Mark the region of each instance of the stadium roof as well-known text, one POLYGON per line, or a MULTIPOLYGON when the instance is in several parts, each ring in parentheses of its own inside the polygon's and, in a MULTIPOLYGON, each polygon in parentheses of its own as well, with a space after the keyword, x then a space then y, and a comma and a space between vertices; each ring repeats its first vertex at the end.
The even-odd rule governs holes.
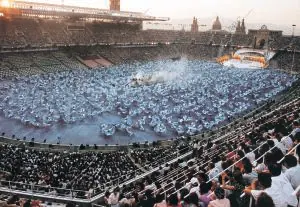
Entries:
POLYGON ((118 11, 114 11, 106 9, 91 8, 74 6, 53 4, 33 2, 21 1, 13 1, 4 7, 0 7, 0 8, 5 9, 6 12, 9 13, 10 9, 17 9, 22 16, 49 16, 66 17, 66 16, 82 18, 105 19, 131 21, 166 21, 170 19, 166 17, 156 17, 147 15, 143 13, 138 12, 118 11))

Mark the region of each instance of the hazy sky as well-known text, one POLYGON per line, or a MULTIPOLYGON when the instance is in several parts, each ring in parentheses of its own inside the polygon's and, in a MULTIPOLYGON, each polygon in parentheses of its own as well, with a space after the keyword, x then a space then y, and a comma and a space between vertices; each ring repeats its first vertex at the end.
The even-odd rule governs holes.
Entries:
MULTIPOLYGON (((218 15, 222 18, 236 19, 238 17, 244 17, 253 8, 253 12, 247 17, 247 22, 262 23, 284 24, 287 25, 295 24, 300 28, 300 0, 121 0, 121 10, 144 12, 148 10, 147 14, 158 16, 162 16, 171 17, 172 19, 187 18, 191 18, 196 15, 199 19, 207 17, 212 17, 218 15)), ((64 4, 102 8, 108 8, 109 0, 64 0, 64 4)), ((57 3, 61 3, 63 0, 33 0, 36 1, 43 1, 57 3)))

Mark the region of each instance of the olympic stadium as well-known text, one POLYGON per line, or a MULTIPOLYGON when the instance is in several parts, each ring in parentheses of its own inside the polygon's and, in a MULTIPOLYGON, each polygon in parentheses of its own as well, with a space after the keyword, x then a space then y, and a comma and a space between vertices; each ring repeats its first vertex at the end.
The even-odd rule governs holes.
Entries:
POLYGON ((110 0, 110 9, 100 9, 36 2, 3 0, 0 7, 0 199, 2 206, 179 206, 213 206, 220 202, 224 206, 260 206, 260 200, 273 202, 275 206, 299 206, 299 201, 300 105, 299 99, 300 37, 295 35, 284 35, 282 31, 269 29, 266 25, 246 31, 246 22, 243 18, 234 23, 234 29, 227 30, 222 27, 220 18, 216 17, 210 30, 200 32, 198 19, 193 18, 188 30, 144 29, 145 24, 168 24, 169 18, 152 16, 137 12, 120 11, 120 0, 110 0), (285 187, 278 188, 278 182, 285 187), (252 182, 259 183, 254 188, 252 182))

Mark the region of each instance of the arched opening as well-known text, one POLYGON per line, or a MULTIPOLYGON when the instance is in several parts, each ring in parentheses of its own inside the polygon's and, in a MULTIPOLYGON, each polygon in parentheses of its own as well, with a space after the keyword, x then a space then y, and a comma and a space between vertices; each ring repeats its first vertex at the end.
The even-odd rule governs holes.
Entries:
POLYGON ((260 41, 259 39, 259 44, 258 44, 260 49, 264 49, 263 48, 265 45, 265 41, 266 43, 265 39, 261 39, 260 41))

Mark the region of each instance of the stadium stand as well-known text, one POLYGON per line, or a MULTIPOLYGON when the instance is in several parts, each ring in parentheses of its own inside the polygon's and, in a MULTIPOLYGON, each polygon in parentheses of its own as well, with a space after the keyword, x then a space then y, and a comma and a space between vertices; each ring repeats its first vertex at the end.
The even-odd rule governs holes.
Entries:
MULTIPOLYGON (((289 88, 263 105, 246 115, 212 131, 191 137, 182 137, 165 144, 152 143, 121 147, 113 151, 103 151, 82 146, 77 150, 55 146, 40 148, 32 142, 28 143, 23 140, 10 140, 0 144, 0 191, 7 193, 0 196, 1 205, 34 206, 73 206, 68 201, 95 203, 105 206, 112 205, 155 206, 177 206, 178 204, 194 206, 215 206, 215 203, 229 203, 233 206, 248 206, 252 199, 258 200, 254 187, 249 185, 256 179, 261 183, 271 178, 273 191, 283 192, 275 188, 276 181, 275 177, 285 173, 289 179, 284 183, 288 193, 299 187, 299 166, 293 163, 297 156, 299 164, 299 151, 300 84, 298 80, 289 88), (38 196, 43 199, 36 200, 20 197, 16 194, 38 196), (63 200, 64 204, 52 202, 53 198, 63 200), (288 169, 281 173, 282 164, 288 169)), ((200 32, 194 34, 184 31, 140 30, 136 25, 130 25, 87 22, 79 28, 70 26, 69 21, 17 18, 10 19, 0 18, 0 79, 11 79, 16 77, 73 70, 89 70, 78 59, 85 56, 99 56, 114 64, 118 64, 184 57, 192 59, 212 60, 220 55, 220 48, 228 53, 241 46, 252 46, 253 38, 247 35, 200 32), (54 49, 50 51, 37 51, 43 47, 54 49), (33 51, 23 51, 27 49, 33 49, 33 51)), ((284 36, 270 41, 270 47, 278 51, 273 60, 274 66, 289 72, 298 72, 300 68, 300 38, 284 36)), ((295 206, 297 196, 273 194, 265 190, 277 205, 283 201, 285 205, 295 206)))

